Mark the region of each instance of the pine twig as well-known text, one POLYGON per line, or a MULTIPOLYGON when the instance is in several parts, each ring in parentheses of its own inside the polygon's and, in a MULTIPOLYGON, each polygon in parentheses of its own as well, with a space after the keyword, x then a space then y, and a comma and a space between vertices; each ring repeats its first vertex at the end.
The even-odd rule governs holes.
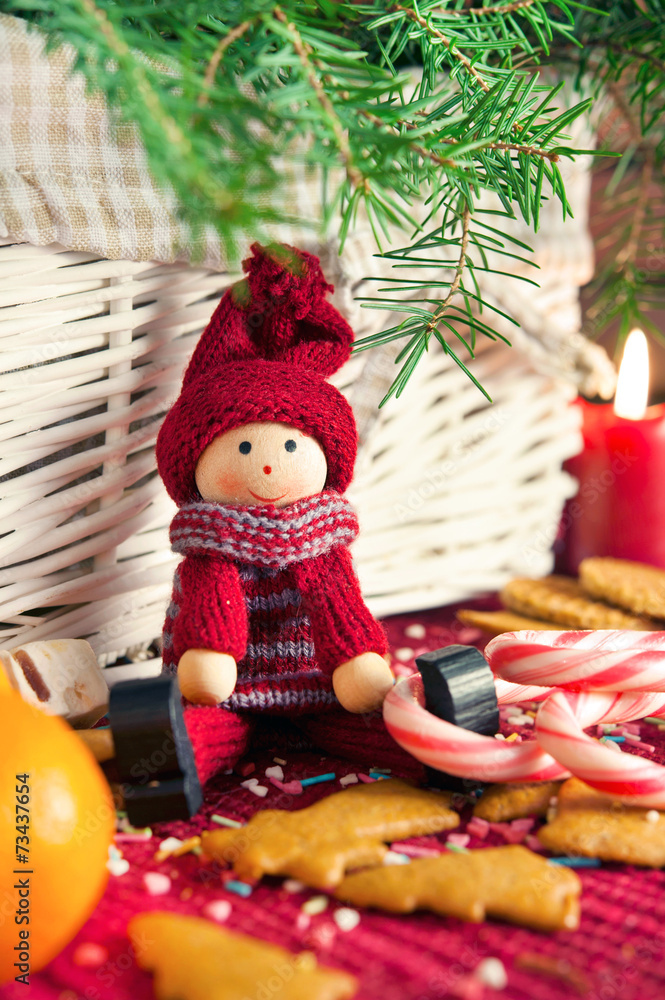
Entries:
POLYGON ((500 142, 491 142, 486 148, 496 150, 501 150, 516 151, 524 154, 543 158, 548 160, 553 163, 559 162, 560 156, 556 153, 541 149, 532 145, 500 142))
POLYGON ((540 0, 514 0, 514 2, 503 5, 499 5, 492 7, 470 8, 463 11, 454 11, 448 12, 461 16, 467 13, 480 16, 481 15, 506 14, 512 13, 532 6, 540 0))
MULTIPOLYGON (((559 162, 559 155, 555 153, 544 150, 532 145, 491 141, 478 148, 485 150, 501 150, 514 151, 548 160, 553 163, 559 162)), ((419 127, 414 124, 400 119, 394 125, 386 122, 366 109, 361 109, 359 113, 378 127, 391 129, 393 134, 400 135, 399 126, 404 127, 407 131, 419 127)), ((424 159, 428 159, 440 166, 450 168, 456 167, 457 163, 453 160, 440 155, 417 143, 410 143, 410 148, 424 159)), ((446 148, 453 151, 458 144, 452 143, 446 143, 446 148)))
POLYGON ((435 330, 454 296, 457 292, 460 286, 466 262, 466 255, 469 241, 471 208, 466 201, 462 216, 462 233, 460 253, 454 277, 447 295, 434 312, 426 327, 426 336, 435 330))
MULTIPOLYGON (((241 24, 232 29, 227 35, 220 39, 206 68, 203 81, 204 88, 209 91, 212 86, 219 64, 226 49, 234 42, 244 35, 254 22, 251 20, 246 20, 241 24)), ((199 107, 204 107, 208 102, 210 98, 208 93, 201 93, 198 98, 197 103, 199 107)))
POLYGON ((485 93, 489 93, 491 88, 489 86, 473 66, 468 58, 457 49, 451 50, 451 40, 438 29, 430 25, 427 20, 418 14, 415 10, 397 4, 392 7, 393 10, 398 11, 406 15, 406 17, 426 30, 429 35, 439 40, 447 47, 449 52, 462 64, 470 75, 474 78, 485 93))
POLYGON ((366 180, 362 173, 354 163, 352 154, 347 135, 331 101, 314 67, 311 48, 305 42, 294 24, 290 22, 282 9, 276 5, 273 11, 275 17, 284 24, 291 38, 292 43, 319 103, 330 124, 346 167, 347 175, 354 187, 366 187, 366 180))

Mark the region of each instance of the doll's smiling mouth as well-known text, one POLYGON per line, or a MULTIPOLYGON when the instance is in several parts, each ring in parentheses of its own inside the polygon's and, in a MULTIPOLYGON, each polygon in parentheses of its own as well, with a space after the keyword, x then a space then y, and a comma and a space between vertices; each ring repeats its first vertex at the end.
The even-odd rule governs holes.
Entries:
POLYGON ((266 502, 275 502, 284 498, 287 494, 286 492, 280 496, 273 498, 264 497, 256 494, 253 491, 249 490, 250 494, 256 499, 266 502))

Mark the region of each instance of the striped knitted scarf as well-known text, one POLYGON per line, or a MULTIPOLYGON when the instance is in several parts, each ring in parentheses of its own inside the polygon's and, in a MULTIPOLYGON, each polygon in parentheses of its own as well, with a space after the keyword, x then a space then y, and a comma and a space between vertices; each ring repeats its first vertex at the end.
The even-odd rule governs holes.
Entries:
POLYGON ((234 561, 257 564, 280 569, 292 563, 324 554, 335 547, 349 545, 358 534, 358 521, 352 507, 343 496, 333 491, 325 491, 282 508, 266 506, 236 507, 201 501, 184 505, 171 522, 170 537, 173 551, 186 555, 217 554, 234 561))

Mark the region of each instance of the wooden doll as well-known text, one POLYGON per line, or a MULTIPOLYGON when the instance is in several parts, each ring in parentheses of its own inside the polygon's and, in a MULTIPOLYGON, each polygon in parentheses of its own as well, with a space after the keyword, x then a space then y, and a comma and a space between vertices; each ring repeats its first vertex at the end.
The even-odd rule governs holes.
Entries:
POLYGON ((180 508, 171 525, 172 548, 185 556, 176 573, 164 634, 164 670, 177 673, 183 696, 198 705, 219 705, 232 712, 299 716, 342 707, 355 714, 378 708, 394 680, 386 661, 386 637, 364 604, 348 548, 359 531, 356 516, 343 494, 351 480, 356 453, 356 429, 351 409, 341 393, 325 379, 347 361, 354 336, 349 325, 325 298, 329 290, 316 257, 284 246, 254 247, 244 266, 247 277, 226 292, 204 332, 186 371, 181 394, 166 418, 157 440, 158 467, 169 493, 180 508))

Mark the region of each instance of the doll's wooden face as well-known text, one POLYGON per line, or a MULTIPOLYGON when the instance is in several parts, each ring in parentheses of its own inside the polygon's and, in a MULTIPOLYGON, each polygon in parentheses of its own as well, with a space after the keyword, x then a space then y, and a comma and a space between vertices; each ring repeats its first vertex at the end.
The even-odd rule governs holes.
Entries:
POLYGON ((263 504, 282 508, 300 499, 314 495, 324 489, 327 473, 326 455, 316 440, 299 430, 284 423, 270 422, 254 422, 225 432, 208 445, 200 457, 195 470, 196 485, 203 500, 227 504, 250 506, 263 504))

